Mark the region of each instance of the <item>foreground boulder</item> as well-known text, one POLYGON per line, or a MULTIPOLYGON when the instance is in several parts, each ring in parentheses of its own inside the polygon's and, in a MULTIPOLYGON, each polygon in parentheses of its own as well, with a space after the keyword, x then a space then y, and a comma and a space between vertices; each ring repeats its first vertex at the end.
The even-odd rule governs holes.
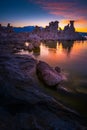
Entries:
POLYGON ((50 86, 50 87, 58 85, 63 79, 61 73, 59 73, 54 69, 47 64, 47 63, 40 61, 39 62, 37 65, 36 69, 38 77, 48 86, 50 86))
MULTIPOLYGON (((2 55, 0 55, 0 56, 0 130, 53 130, 61 129, 66 130, 75 130, 83 128, 78 122, 79 120, 77 114, 74 113, 63 105, 59 103, 52 97, 44 93, 40 88, 33 78, 31 71, 35 68, 36 61, 33 58, 25 56, 2 55)), ((40 62, 38 65, 41 64, 43 64, 45 68, 49 68, 51 69, 47 69, 51 71, 52 68, 50 67, 45 63, 40 62)))

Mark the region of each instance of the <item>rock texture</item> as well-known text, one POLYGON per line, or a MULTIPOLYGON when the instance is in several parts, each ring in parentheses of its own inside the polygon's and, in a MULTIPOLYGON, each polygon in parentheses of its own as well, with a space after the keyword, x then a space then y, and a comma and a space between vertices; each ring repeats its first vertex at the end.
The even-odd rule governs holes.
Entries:
POLYGON ((40 60, 38 64, 37 65, 37 69, 36 67, 37 74, 42 81, 48 86, 52 86, 50 87, 58 85, 63 79, 61 74, 56 71, 56 70, 51 67, 46 63, 41 61, 40 60))
MULTIPOLYGON (((5 46, 0 44, 0 130, 60 130, 58 129, 69 130, 86 129, 86 128, 82 123, 79 116, 58 102, 52 97, 46 94, 41 88, 38 83, 34 76, 35 76, 36 68, 37 61, 31 57, 30 56, 20 55, 13 54, 13 51, 7 46, 10 44, 5 44, 5 46)), ((44 67, 49 67, 48 65, 44 63, 44 67)))

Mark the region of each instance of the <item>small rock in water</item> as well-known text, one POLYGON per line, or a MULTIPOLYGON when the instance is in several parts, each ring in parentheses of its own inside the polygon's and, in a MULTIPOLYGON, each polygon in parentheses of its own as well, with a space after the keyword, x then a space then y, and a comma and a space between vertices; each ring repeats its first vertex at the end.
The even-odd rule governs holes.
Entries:
POLYGON ((32 43, 30 43, 28 48, 30 52, 31 51, 34 49, 34 45, 33 47, 32 43))
POLYGON ((59 73, 55 71, 57 70, 55 70, 46 63, 41 61, 39 61, 39 63, 37 65, 36 69, 38 77, 48 86, 55 86, 59 84, 62 80, 62 75, 61 74, 57 74, 59 73))
POLYGON ((57 66, 56 65, 55 70, 59 73, 61 73, 61 68, 57 66))

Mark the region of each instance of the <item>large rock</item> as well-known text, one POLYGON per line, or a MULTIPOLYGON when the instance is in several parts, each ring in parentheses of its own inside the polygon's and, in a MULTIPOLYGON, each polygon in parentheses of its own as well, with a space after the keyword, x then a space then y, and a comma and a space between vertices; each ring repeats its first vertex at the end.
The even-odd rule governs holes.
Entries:
POLYGON ((55 86, 59 84, 63 79, 61 74, 56 71, 56 70, 51 67, 46 63, 41 61, 39 61, 39 63, 37 65, 36 69, 38 77, 47 85, 50 86, 55 86))

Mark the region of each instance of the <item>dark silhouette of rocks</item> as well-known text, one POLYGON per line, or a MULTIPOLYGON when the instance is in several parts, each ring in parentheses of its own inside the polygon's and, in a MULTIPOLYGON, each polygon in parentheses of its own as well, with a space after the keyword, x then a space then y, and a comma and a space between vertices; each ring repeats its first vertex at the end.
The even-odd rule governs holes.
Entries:
POLYGON ((70 21, 70 24, 66 25, 64 28, 64 32, 69 32, 67 33, 72 32, 70 33, 75 33, 74 21, 70 21))
POLYGON ((48 27, 47 25, 45 28, 41 29, 40 27, 36 26, 36 27, 32 33, 33 35, 35 33, 36 34, 43 40, 81 40, 85 39, 85 38, 81 36, 78 32, 75 31, 74 22, 72 19, 69 24, 64 27, 64 30, 61 29, 61 27, 59 27, 59 22, 58 21, 50 22, 48 27))
POLYGON ((59 26, 58 25, 59 22, 57 21, 53 22, 51 22, 50 21, 49 26, 46 26, 45 30, 49 32, 53 31, 54 33, 58 31, 59 26))
POLYGON ((0 23, 0 39, 3 41, 7 40, 11 41, 14 40, 20 42, 27 41, 31 40, 30 41, 38 42, 36 41, 47 40, 85 40, 85 37, 81 36, 78 32, 75 31, 74 22, 72 19, 69 24, 64 27, 64 30, 61 29, 61 27, 59 27, 59 23, 58 21, 50 22, 49 25, 44 28, 42 28, 38 26, 36 26, 34 30, 31 32, 24 32, 20 33, 22 32, 18 33, 14 32, 12 25, 11 27, 10 24, 9 22, 7 26, 8 27, 3 27, 0 23))
POLYGON ((13 29, 13 28, 10 24, 9 22, 7 25, 7 27, 3 27, 0 23, 0 34, 1 32, 4 33, 10 33, 14 32, 13 29))

